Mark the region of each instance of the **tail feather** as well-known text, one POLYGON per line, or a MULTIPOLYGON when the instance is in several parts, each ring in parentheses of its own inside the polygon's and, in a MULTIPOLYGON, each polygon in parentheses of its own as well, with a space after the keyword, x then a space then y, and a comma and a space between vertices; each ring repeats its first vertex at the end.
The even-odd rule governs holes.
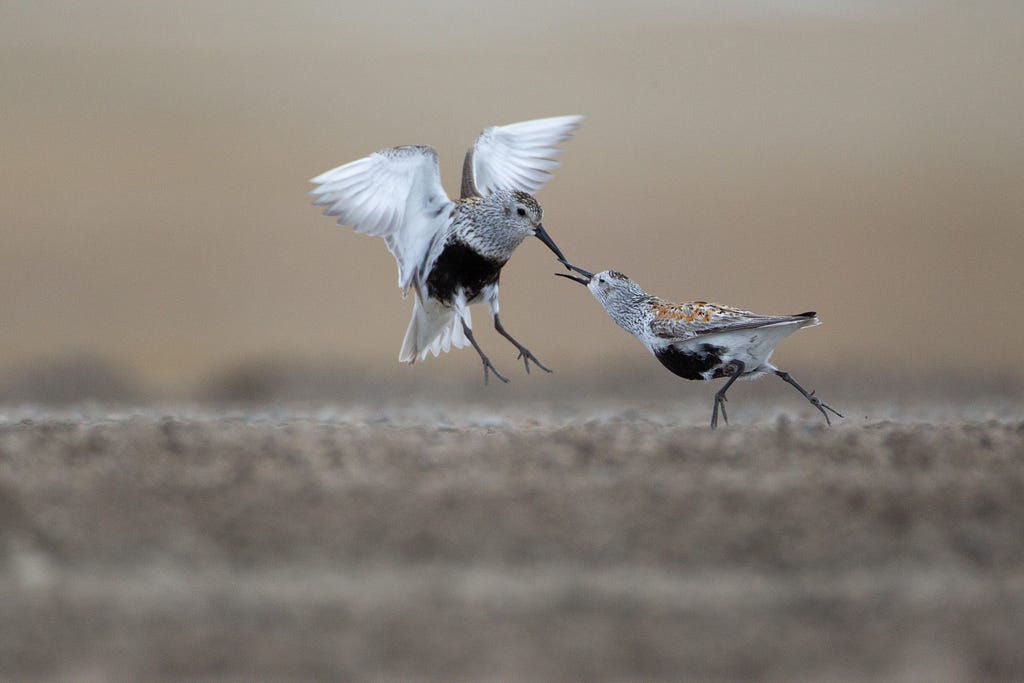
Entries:
POLYGON ((429 299, 423 302, 417 290, 414 296, 414 310, 399 356, 400 362, 414 363, 417 359, 424 360, 430 352, 436 357, 442 352, 448 353, 452 346, 459 348, 467 346, 469 342, 463 331, 462 320, 464 318, 468 327, 473 328, 468 307, 464 308, 460 316, 459 307, 449 307, 429 299))

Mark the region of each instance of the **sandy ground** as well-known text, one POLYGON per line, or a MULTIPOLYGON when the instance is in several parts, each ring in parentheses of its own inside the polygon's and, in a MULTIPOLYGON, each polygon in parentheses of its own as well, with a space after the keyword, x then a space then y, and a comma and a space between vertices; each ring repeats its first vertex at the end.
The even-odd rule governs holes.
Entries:
POLYGON ((729 428, 707 430, 708 402, 623 406, 552 401, 542 405, 416 404, 216 409, 193 404, 129 409, 90 404, 62 408, 0 407, 0 678, 27 680, 293 680, 297 679, 574 680, 1021 680, 1024 670, 1024 418, 1019 401, 1002 398, 968 404, 844 405, 848 418, 832 428, 794 401, 779 405, 756 398, 734 408, 729 428))

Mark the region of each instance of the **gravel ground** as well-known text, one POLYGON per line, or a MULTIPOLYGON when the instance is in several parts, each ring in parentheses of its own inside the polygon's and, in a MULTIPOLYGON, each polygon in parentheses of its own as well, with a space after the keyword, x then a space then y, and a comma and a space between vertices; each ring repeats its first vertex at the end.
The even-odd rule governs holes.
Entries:
POLYGON ((1024 414, 1018 401, 1003 398, 986 401, 843 406, 848 417, 829 429, 811 410, 749 401, 729 412, 734 424, 713 433, 705 427, 711 402, 622 406, 561 402, 484 408, 458 404, 243 408, 170 405, 137 409, 88 404, 55 409, 27 405, 0 408, 0 676, 22 680, 293 680, 297 679, 568 680, 1022 680, 1024 674, 1024 414))

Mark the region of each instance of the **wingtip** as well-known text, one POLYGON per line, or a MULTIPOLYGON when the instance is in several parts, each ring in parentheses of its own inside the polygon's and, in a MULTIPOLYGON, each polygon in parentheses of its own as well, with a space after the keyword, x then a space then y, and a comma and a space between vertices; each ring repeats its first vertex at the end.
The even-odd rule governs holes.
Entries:
POLYGON ((572 123, 576 123, 580 122, 585 119, 585 115, 577 114, 569 114, 567 115, 560 115, 551 117, 547 120, 561 120, 572 123))
POLYGON ((552 117, 545 119, 541 119, 541 121, 551 124, 557 125, 566 128, 571 131, 575 131, 581 127, 585 117, 584 115, 576 114, 571 114, 552 117))
POLYGON ((322 185, 329 181, 332 174, 336 172, 341 167, 339 166, 325 171, 310 179, 309 178, 309 183, 317 185, 322 185))

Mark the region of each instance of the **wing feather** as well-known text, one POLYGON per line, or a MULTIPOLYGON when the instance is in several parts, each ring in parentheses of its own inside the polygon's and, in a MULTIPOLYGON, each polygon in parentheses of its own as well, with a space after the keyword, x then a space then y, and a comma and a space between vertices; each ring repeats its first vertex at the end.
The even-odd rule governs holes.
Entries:
POLYGON ((467 153, 463 171, 462 196, 483 196, 498 190, 520 190, 534 194, 552 177, 550 172, 560 165, 553 158, 561 152, 557 145, 570 139, 573 131, 580 127, 583 116, 570 115, 528 121, 502 126, 493 126, 484 130, 467 153))
POLYGON ((796 323, 802 323, 806 326, 819 324, 817 317, 797 316, 765 316, 737 310, 724 317, 709 322, 672 319, 654 319, 650 324, 651 331, 656 336, 663 339, 681 341, 707 335, 796 323))
POLYGON ((311 191, 315 205, 326 206, 325 215, 338 216, 338 225, 351 225, 356 232, 383 237, 397 262, 399 271, 399 286, 407 293, 415 273, 435 235, 446 228, 452 202, 442 188, 436 151, 426 146, 406 146, 386 149, 322 173, 310 181, 319 186, 311 191))

